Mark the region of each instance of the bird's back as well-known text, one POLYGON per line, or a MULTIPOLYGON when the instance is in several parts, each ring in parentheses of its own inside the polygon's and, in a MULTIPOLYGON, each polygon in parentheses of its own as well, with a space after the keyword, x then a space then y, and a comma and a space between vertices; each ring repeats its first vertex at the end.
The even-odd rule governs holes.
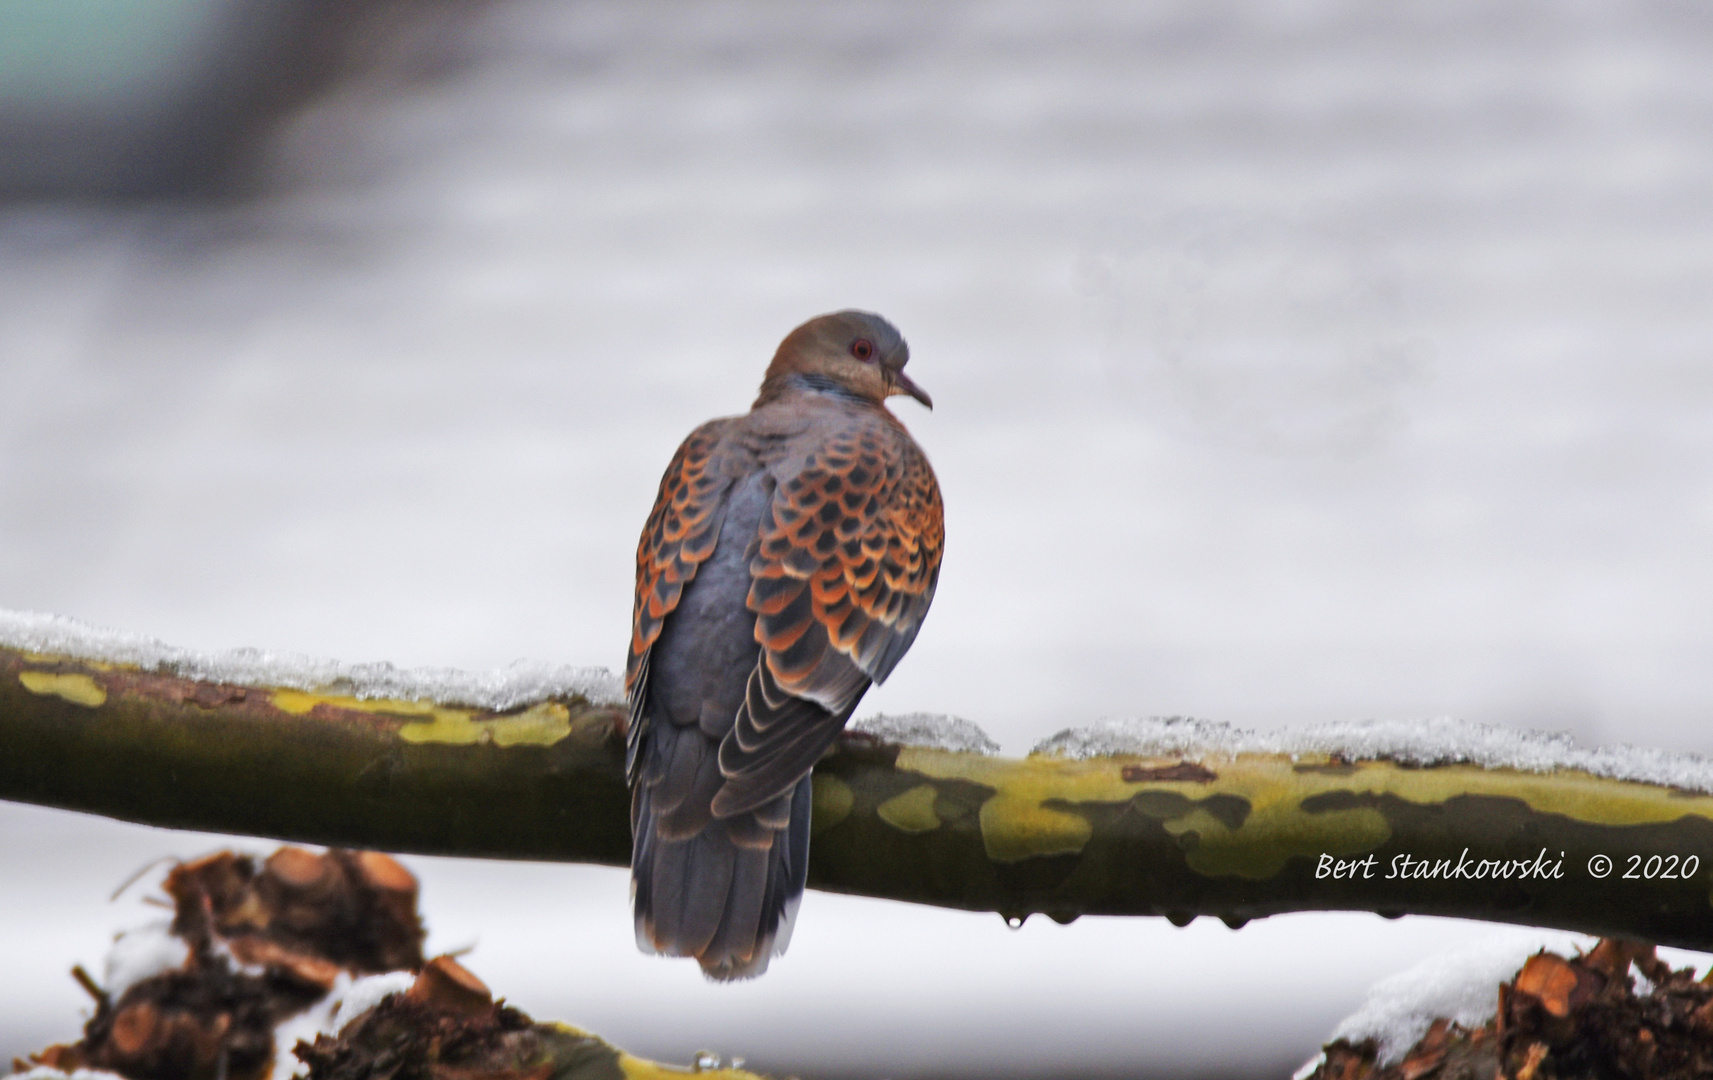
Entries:
POLYGON ((773 494, 773 480, 756 462, 732 481, 722 501, 720 534, 712 555, 701 565, 662 630, 651 657, 650 696, 655 715, 678 726, 698 725, 711 738, 722 738, 734 722, 747 678, 760 653, 753 636, 754 616, 744 605, 750 588, 749 553, 773 494))
POLYGON ((696 956, 710 977, 756 976, 784 946, 807 871, 811 768, 842 728, 871 682, 882 680, 914 638, 937 579, 941 525, 937 482, 915 442, 884 407, 809 382, 760 402, 748 415, 710 422, 693 432, 670 464, 638 550, 637 602, 627 680, 631 698, 629 768, 633 790, 633 892, 639 945, 650 951, 696 956))

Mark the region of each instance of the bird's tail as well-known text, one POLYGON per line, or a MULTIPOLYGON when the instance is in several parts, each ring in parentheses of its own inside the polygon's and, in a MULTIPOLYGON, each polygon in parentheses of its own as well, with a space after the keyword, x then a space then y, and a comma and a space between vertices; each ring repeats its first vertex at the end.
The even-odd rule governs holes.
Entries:
MULTIPOLYGON (((650 784, 646 773, 633 788, 632 896, 637 940, 642 951, 696 957, 707 977, 724 982, 762 975, 773 955, 785 952, 806 880, 812 788, 808 776, 770 805, 725 819, 713 818, 699 792, 671 791, 671 781, 650 784)), ((695 729, 670 733, 678 739, 703 739, 695 729)), ((705 749, 677 748, 715 758, 711 739, 705 749)))

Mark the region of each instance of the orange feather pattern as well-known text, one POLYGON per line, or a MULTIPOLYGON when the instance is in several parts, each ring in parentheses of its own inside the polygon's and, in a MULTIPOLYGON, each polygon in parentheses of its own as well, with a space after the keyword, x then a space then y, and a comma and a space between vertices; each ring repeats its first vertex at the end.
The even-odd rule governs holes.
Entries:
POLYGON ((835 433, 806 460, 804 469, 778 489, 770 516, 764 519, 758 552, 750 567, 753 583, 747 604, 757 615, 755 635, 775 679, 785 692, 820 699, 814 677, 828 646, 854 663, 869 679, 884 679, 923 620, 936 587, 943 546, 943 507, 936 477, 914 442, 888 414, 876 411, 835 433))
POLYGON ((931 398, 901 372, 909 353, 895 327, 869 312, 842 312, 808 321, 783 341, 750 414, 706 423, 684 440, 667 469, 637 548, 635 603, 625 677, 630 698, 626 772, 632 788, 633 906, 639 942, 647 949, 696 957, 711 978, 754 977, 784 945, 806 879, 811 808, 808 773, 844 726, 871 683, 883 681, 911 645, 934 597, 943 546, 943 510, 937 481, 924 455, 884 403, 891 394, 906 393, 931 406, 931 398))
POLYGON ((716 510, 727 485, 708 471, 709 460, 718 443, 718 421, 698 427, 680 446, 662 478, 657 499, 642 532, 636 555, 636 586, 631 643, 627 659, 625 684, 627 695, 634 691, 646 654, 658 638, 665 619, 677 605, 685 585, 694 577, 698 566, 712 554, 718 537, 716 510))

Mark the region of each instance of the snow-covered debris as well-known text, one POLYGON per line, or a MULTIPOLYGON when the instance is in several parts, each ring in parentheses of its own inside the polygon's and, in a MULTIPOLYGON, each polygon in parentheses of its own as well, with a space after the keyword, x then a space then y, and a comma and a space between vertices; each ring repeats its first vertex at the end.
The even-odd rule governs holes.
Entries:
POLYGON ((1381 1064, 1399 1062, 1436 1019, 1444 1018, 1471 1029, 1485 1025, 1496 1013, 1498 986, 1514 979, 1528 957, 1546 947, 1565 956, 1594 947, 1595 939, 1563 933, 1524 931, 1499 934, 1427 960, 1374 984, 1362 1006, 1339 1024, 1328 1041, 1343 1039, 1355 1044, 1372 1038, 1377 1045, 1381 1064))
POLYGON ((118 933, 105 961, 103 987, 114 1000, 135 984, 185 965, 189 959, 190 951, 187 942, 171 933, 171 920, 162 919, 118 933))
POLYGON ((503 710, 551 697, 579 695, 594 703, 617 703, 623 698, 621 681, 607 669, 522 661, 492 672, 466 672, 448 668, 404 669, 385 662, 354 664, 296 654, 278 654, 246 648, 208 654, 171 646, 142 635, 93 626, 66 617, 35 613, 0 610, 0 646, 26 651, 136 667, 209 682, 336 692, 360 699, 380 698, 453 704, 503 710))
MULTIPOLYGON (((304 1011, 281 1022, 274 1030, 275 1055, 270 1080, 289 1080, 302 1066, 292 1051, 299 1041, 313 1043, 319 1034, 335 1034, 338 1028, 332 1018, 355 981, 348 972, 341 971, 336 977, 333 987, 323 999, 304 1011)), ((384 978, 398 973, 388 973, 388 976, 374 976, 370 978, 384 978)))
POLYGON ((949 715, 918 712, 898 715, 877 714, 857 721, 850 725, 851 730, 878 738, 886 742, 918 747, 992 755, 999 753, 1000 746, 977 725, 972 722, 949 715))
POLYGON ((1062 731, 1037 744, 1031 752, 1080 759, 1112 755, 1218 757, 1250 753, 1301 755, 1341 755, 1350 760, 1388 760, 1416 766, 1461 763, 1542 773, 1568 768, 1606 777, 1713 793, 1713 760, 1691 753, 1621 745, 1585 749, 1566 734, 1518 730, 1445 718, 1338 722, 1270 732, 1256 732, 1213 721, 1181 717, 1106 720, 1089 727, 1062 731))
POLYGON ((318 1034, 337 1035, 340 1029, 358 1016, 379 1004, 390 994, 408 992, 417 977, 412 971, 396 971, 362 977, 353 981, 341 991, 337 986, 329 1000, 322 1024, 318 1030, 318 1034))

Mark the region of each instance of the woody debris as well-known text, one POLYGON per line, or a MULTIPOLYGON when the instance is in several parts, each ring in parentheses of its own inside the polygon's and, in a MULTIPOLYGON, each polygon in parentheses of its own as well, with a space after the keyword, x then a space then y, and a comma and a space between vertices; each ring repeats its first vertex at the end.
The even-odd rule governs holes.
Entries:
MULTIPOLYGON (((265 1080, 293 1075, 301 1080, 621 1080, 627 1076, 664 1077, 689 1073, 632 1058, 598 1038, 565 1025, 538 1022, 493 997, 484 983, 447 955, 424 961, 415 877, 387 854, 332 849, 322 854, 285 846, 264 860, 226 851, 173 867, 162 884, 175 909, 170 932, 184 947, 184 960, 122 987, 104 988, 79 967, 72 973, 95 1001, 95 1012, 76 1043, 55 1045, 12 1064, 17 1072, 100 1070, 131 1080, 265 1080), (341 1026, 289 1047, 296 1061, 275 1052, 279 1024, 333 999, 352 979, 395 972, 410 972, 415 978, 353 1017, 338 1013, 341 1026)), ((759 1080, 751 1074, 719 1069, 718 1059, 702 1054, 693 1070, 724 1080, 759 1080)))
POLYGON ((1324 1057, 1308 1080, 1706 1080, 1713 1077, 1713 981, 1696 979, 1692 968, 1674 970, 1656 956, 1654 945, 1603 938, 1590 952, 1566 958, 1544 951, 1530 957, 1512 981, 1497 986, 1495 1015, 1488 1023, 1472 1030, 1441 1018, 1399 1061, 1382 1065, 1376 1042, 1337 1040, 1324 1048, 1324 1057), (1633 971, 1647 981, 1639 991, 1633 971))

